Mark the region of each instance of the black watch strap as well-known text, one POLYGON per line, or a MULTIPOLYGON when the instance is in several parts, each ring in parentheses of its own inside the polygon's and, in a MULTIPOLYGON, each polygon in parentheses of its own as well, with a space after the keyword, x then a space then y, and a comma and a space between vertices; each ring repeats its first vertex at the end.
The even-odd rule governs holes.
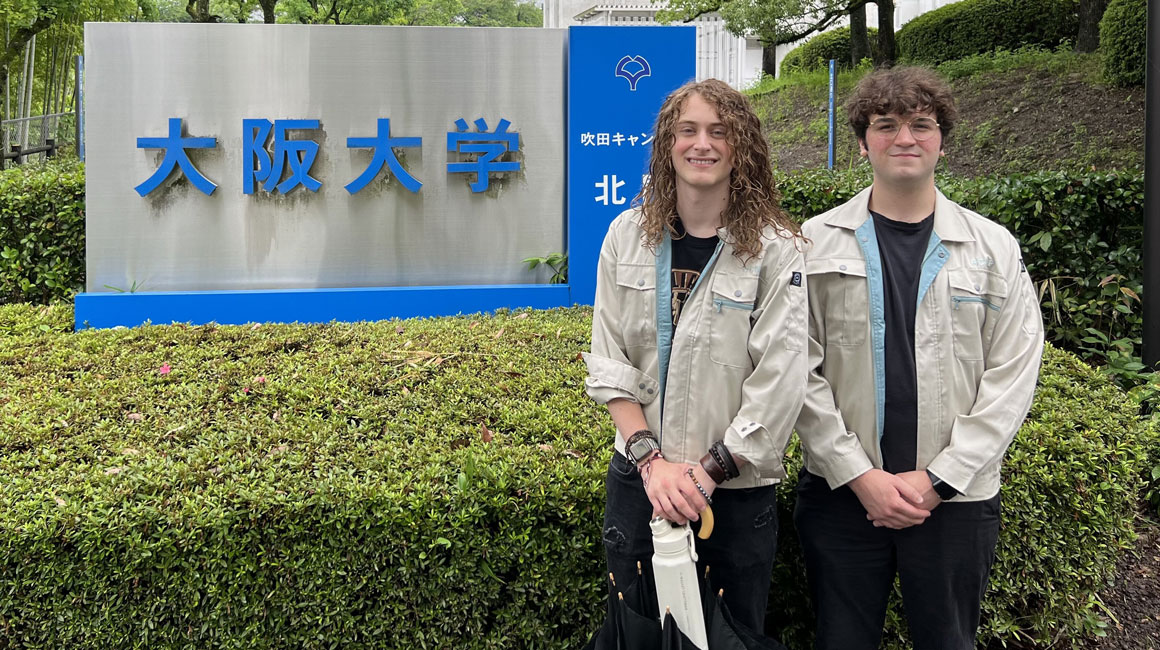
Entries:
POLYGON ((938 496, 944 501, 949 500, 960 495, 957 489, 944 481, 929 470, 925 470, 932 484, 932 487, 938 496))

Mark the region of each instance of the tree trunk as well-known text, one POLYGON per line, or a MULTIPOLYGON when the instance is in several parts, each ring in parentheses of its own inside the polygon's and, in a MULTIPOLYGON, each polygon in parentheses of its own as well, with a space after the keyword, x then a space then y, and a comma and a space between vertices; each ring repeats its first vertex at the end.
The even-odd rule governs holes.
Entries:
POLYGON ((763 73, 771 77, 777 77, 776 54, 776 45, 762 43, 762 67, 763 73))
POLYGON ((894 17, 895 9, 894 0, 877 0, 878 14, 878 50, 875 54, 875 66, 880 67, 892 67, 896 58, 896 47, 894 27, 894 17))
POLYGON ((870 46, 867 29, 867 22, 865 4, 861 4, 857 8, 850 11, 850 60, 851 66, 857 66, 863 58, 867 58, 871 56, 870 46))
POLYGON ((276 20, 275 8, 278 0, 258 0, 263 12, 263 19, 265 24, 274 24, 276 20))
POLYGON ((1108 0, 1079 0, 1079 22, 1077 38, 1075 48, 1077 52, 1093 52, 1097 50, 1099 45, 1099 23, 1107 7, 1108 0))
MULTIPOLYGON (((52 24, 55 14, 41 14, 28 26, 15 29, 9 35, 9 39, 0 52, 0 87, 8 88, 10 67, 23 54, 27 44, 34 35, 46 29, 52 24)), ((12 119, 11 115, 5 114, 2 119, 12 119)))
POLYGON ((209 7, 209 0, 188 0, 186 8, 187 13, 191 18, 193 22, 200 23, 215 23, 220 22, 220 17, 212 14, 209 7))

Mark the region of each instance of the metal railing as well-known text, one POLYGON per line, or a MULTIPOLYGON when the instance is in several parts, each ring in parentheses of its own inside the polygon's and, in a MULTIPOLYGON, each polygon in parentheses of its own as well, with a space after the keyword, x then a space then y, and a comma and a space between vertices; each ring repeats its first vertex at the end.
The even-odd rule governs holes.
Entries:
POLYGON ((0 123, 0 144, 3 154, 1 163, 5 168, 10 160, 16 165, 20 165, 27 156, 40 155, 42 159, 54 157, 63 147, 76 144, 78 136, 75 110, 67 112, 5 120, 0 123))

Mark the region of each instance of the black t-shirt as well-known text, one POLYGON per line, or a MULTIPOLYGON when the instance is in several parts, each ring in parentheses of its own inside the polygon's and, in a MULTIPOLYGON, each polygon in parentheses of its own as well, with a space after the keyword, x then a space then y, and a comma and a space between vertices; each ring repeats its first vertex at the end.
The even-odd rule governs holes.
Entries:
POLYGON ((675 223, 677 234, 672 241, 672 292, 671 297, 672 319, 674 329, 678 321, 684 304, 717 246, 719 238, 715 235, 703 238, 693 236, 685 232, 682 222, 678 218, 675 223))
POLYGON ((914 348, 914 328, 919 283, 922 265, 933 229, 933 214, 917 224, 895 221, 872 211, 883 271, 885 330, 885 400, 883 437, 881 442, 884 470, 894 473, 916 470, 917 438, 917 387, 914 348))

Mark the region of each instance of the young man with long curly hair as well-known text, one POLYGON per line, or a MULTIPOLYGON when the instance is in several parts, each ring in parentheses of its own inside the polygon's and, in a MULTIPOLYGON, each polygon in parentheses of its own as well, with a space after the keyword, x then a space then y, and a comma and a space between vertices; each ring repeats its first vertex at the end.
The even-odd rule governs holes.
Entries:
POLYGON ((772 176, 768 146, 746 97, 718 80, 688 83, 668 96, 657 117, 648 179, 633 205, 612 222, 601 250, 586 390, 595 401, 606 405, 618 432, 606 482, 607 499, 603 535, 609 571, 623 580, 635 575, 638 561, 647 567, 653 552, 648 521, 656 515, 677 523, 695 521, 711 500, 717 526, 709 539, 697 542, 700 564, 709 566, 714 587, 722 588, 727 605, 738 619, 756 630, 762 630, 776 544, 777 516, 774 484, 785 475, 781 459, 803 399, 806 382, 806 280, 799 229, 782 212, 772 176))
POLYGON ((849 121, 873 172, 873 184, 845 204, 809 220, 803 228, 808 239, 810 385, 797 428, 805 453, 795 515, 817 617, 818 650, 877 650, 889 597, 897 575, 915 650, 974 650, 980 610, 999 530, 1000 465, 1032 402, 1044 339, 1037 294, 1023 264, 1019 242, 1000 225, 947 199, 936 189, 934 171, 957 115, 949 87, 931 70, 905 67, 877 71, 862 79, 848 104, 849 121))

